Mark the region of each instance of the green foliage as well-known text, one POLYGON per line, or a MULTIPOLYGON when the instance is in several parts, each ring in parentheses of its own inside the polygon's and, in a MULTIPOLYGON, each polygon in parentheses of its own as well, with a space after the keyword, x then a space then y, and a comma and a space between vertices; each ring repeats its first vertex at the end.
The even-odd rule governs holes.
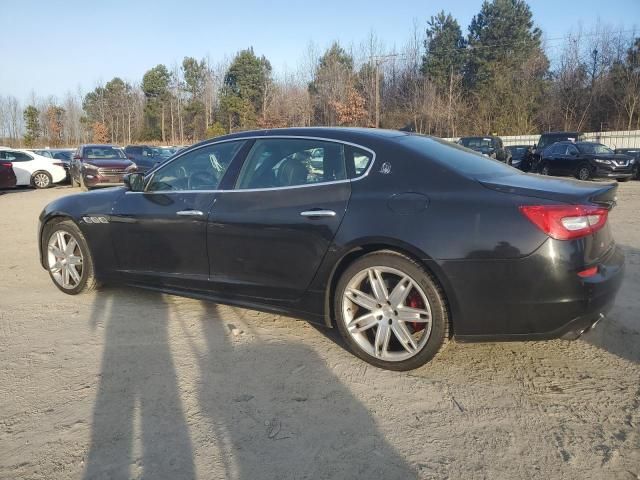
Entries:
POLYGON ((465 59, 465 43, 459 23, 450 15, 442 11, 435 16, 432 16, 427 24, 426 37, 424 44, 426 50, 422 64, 422 73, 428 77, 441 88, 445 87, 449 82, 451 76, 460 74, 463 70, 465 59))
POLYGON ((206 136, 207 138, 211 138, 221 136, 227 134, 227 132, 223 125, 219 122, 215 122, 207 128, 206 132, 206 136))
POLYGON ((468 44, 470 48, 469 59, 467 67, 467 79, 471 85, 488 82, 499 68, 504 66, 511 67, 516 67, 528 58, 541 52, 541 30, 534 26, 531 10, 525 0, 494 0, 490 2, 485 0, 479 13, 473 18, 469 27, 468 44))
POLYGON ((193 98, 198 97, 204 89, 206 80, 207 68, 205 61, 203 60, 199 62, 194 57, 184 57, 182 64, 183 73, 187 90, 193 98))
POLYGON ((222 113, 227 120, 230 129, 237 126, 244 128, 255 126, 258 113, 262 113, 264 96, 271 82, 271 66, 268 60, 263 56, 259 58, 255 55, 253 49, 249 48, 238 53, 232 62, 224 77, 224 83, 221 94, 220 105, 222 113))
POLYGON ((167 68, 162 63, 145 72, 143 77, 141 87, 144 93, 147 98, 157 98, 166 95, 168 92, 169 84, 171 79, 171 75, 167 68))
POLYGON ((143 137, 149 140, 163 140, 162 123, 163 107, 169 94, 169 87, 172 77, 166 66, 160 64, 148 70, 144 75, 141 86, 143 92, 147 100, 144 109, 144 126, 143 137))
POLYGON ((30 105, 25 108, 23 115, 25 123, 25 128, 26 132, 23 137, 25 145, 28 147, 32 147, 36 141, 40 136, 41 130, 39 119, 39 111, 35 106, 30 105))

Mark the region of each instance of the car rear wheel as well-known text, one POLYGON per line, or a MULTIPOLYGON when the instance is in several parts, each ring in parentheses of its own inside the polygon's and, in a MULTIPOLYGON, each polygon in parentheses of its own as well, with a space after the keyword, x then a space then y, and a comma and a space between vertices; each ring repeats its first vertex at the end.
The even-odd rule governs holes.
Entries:
POLYGON ((365 255, 354 262, 344 272, 337 285, 334 302, 336 323, 341 334, 355 355, 371 364, 381 368, 401 371, 417 368, 432 359, 445 346, 449 336, 449 321, 444 294, 436 282, 422 266, 406 256, 390 251, 381 251, 365 255))
POLYGON ((540 174, 543 175, 547 176, 550 175, 550 171, 549 167, 547 163, 544 163, 541 168, 540 170, 540 174))
POLYGON ((32 182, 33 186, 39 189, 42 189, 50 187, 52 183, 52 179, 49 173, 44 171, 35 172, 32 176, 32 182))
POLYGON ((98 286, 94 273, 93 260, 85 239, 78 227, 70 220, 47 224, 44 229, 43 236, 45 262, 51 278, 56 286, 65 293, 73 295, 94 289, 98 286))
POLYGON ((577 178, 584 181, 589 180, 591 176, 591 172, 589 167, 586 165, 581 165, 576 172, 576 178, 577 178))

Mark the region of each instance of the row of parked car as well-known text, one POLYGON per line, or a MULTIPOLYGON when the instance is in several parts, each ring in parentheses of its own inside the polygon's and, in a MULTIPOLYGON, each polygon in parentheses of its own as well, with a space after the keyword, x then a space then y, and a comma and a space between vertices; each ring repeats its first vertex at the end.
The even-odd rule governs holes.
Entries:
POLYGON ((585 141, 585 136, 580 132, 549 132, 541 135, 536 146, 520 145, 504 146, 502 140, 497 136, 467 137, 460 138, 457 143, 471 149, 524 171, 557 176, 574 176, 582 181, 597 178, 609 178, 627 182, 630 178, 640 179, 640 148, 622 148, 613 150, 601 143, 585 141))
POLYGON ((31 186, 37 188, 47 188, 57 183, 68 182, 75 186, 79 185, 87 189, 103 185, 113 185, 122 183, 124 175, 135 171, 144 172, 169 158, 184 147, 158 147, 146 145, 129 145, 124 148, 115 145, 103 144, 84 144, 75 149, 15 149, 7 147, 0 147, 0 188, 11 188, 19 186, 31 186))

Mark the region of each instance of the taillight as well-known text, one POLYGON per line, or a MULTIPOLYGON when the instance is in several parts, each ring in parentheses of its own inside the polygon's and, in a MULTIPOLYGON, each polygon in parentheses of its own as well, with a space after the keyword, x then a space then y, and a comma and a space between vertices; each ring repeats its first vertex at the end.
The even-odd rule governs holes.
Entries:
POLYGON ((520 206, 520 211, 533 223, 545 233, 551 237, 558 240, 567 240, 579 238, 589 235, 599 230, 605 225, 608 215, 608 210, 604 208, 586 205, 529 205, 525 206, 520 206))
POLYGON ((10 162, 0 162, 0 166, 10 168, 8 167, 12 167, 12 163, 10 162))

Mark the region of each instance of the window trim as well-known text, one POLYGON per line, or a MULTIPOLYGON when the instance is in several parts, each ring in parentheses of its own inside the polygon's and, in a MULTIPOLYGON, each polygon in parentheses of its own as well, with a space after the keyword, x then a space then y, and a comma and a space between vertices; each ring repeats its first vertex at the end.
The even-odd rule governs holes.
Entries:
MULTIPOLYGON (((139 192, 134 192, 127 190, 125 194, 161 194, 184 193, 211 193, 234 192, 254 192, 273 191, 289 189, 316 187, 346 183, 360 180, 366 177, 372 169, 376 159, 376 152, 370 148, 351 142, 342 140, 323 137, 292 135, 252 135, 254 136, 238 137, 216 141, 188 149, 173 157, 170 161, 156 167, 149 171, 145 176, 145 191, 139 192), (206 190, 182 190, 160 191, 146 191, 146 187, 148 182, 159 168, 165 167, 178 159, 184 155, 200 149, 210 147, 218 144, 235 141, 241 141, 256 140, 259 139, 299 139, 323 141, 343 144, 358 148, 366 151, 372 154, 371 162, 365 172, 357 177, 321 183, 306 184, 290 186, 272 187, 240 190, 235 188, 228 189, 206 190)), ((246 154, 242 161, 242 167, 247 158, 246 154)))

